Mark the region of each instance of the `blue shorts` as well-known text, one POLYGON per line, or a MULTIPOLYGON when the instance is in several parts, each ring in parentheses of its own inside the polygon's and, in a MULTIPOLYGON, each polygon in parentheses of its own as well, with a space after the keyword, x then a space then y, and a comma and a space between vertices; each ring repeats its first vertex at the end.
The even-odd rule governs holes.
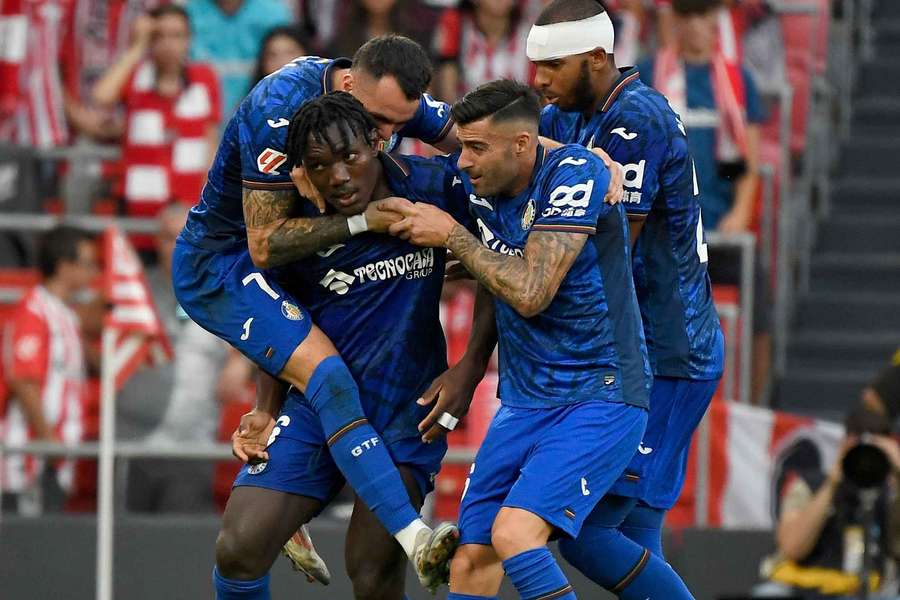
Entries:
MULTIPOLYGON (((292 494, 315 498, 327 504, 345 483, 343 476, 331 457, 319 419, 311 409, 302 395, 292 389, 287 397, 268 445, 269 461, 255 465, 244 465, 239 472, 233 486, 261 487, 292 494)), ((446 441, 442 439, 429 444, 424 444, 414 424, 404 436, 399 433, 396 423, 413 421, 406 414, 421 408, 413 401, 410 406, 394 411, 395 417, 391 422, 370 423, 381 436, 396 466, 410 467, 423 498, 433 490, 434 480, 447 449, 446 441)))
POLYGON ((622 403, 586 402, 554 408, 516 408, 502 405, 494 418, 472 466, 461 501, 459 524, 462 544, 491 544, 492 525, 501 507, 520 508, 536 514, 568 536, 576 537, 585 519, 626 467, 643 435, 647 419, 646 409, 622 403))
POLYGON ((668 510, 675 504, 683 486, 692 435, 704 416, 720 380, 693 380, 677 378, 655 377, 650 397, 650 411, 646 432, 638 449, 623 476, 611 489, 611 493, 637 499, 654 508, 668 510))
POLYGON ((220 252, 198 248, 180 239, 176 243, 172 261, 172 276, 175 295, 182 308, 193 321, 230 344, 271 375, 278 376, 294 351, 311 331, 312 323, 309 313, 271 277, 254 265, 246 248, 220 252))

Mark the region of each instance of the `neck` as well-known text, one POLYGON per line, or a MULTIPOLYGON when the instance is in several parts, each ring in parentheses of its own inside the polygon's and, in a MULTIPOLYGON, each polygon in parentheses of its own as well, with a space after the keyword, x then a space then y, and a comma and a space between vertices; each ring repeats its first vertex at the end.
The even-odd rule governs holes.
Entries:
POLYGON ((711 61, 713 52, 712 49, 700 49, 679 47, 679 56, 685 63, 694 64, 704 64, 711 61))
POLYGON ((586 118, 593 114, 600 108, 601 104, 605 99, 614 86, 620 75, 619 69, 609 64, 592 83, 591 87, 593 92, 594 99, 584 114, 586 118))
POLYGON ((518 174, 507 192, 507 196, 514 197, 520 194, 529 186, 535 167, 537 159, 537 145, 533 145, 525 152, 519 160, 520 166, 518 174))
POLYGON ((351 70, 348 68, 341 68, 332 70, 331 77, 331 87, 333 90, 350 91, 343 87, 343 84, 345 76, 351 70))
POLYGON ((483 11, 476 11, 474 16, 477 27, 491 43, 495 43, 501 40, 508 33, 509 25, 509 19, 502 16, 496 16, 487 14, 483 11))
POLYGON ((217 0, 217 4, 222 12, 230 15, 236 13, 240 8, 243 3, 243 0, 217 0))
POLYGON ((390 21, 390 16, 388 12, 383 12, 385 13, 370 14, 368 20, 368 32, 372 38, 373 37, 390 32, 392 28, 390 21))
POLYGON ((70 298, 72 292, 66 284, 57 277, 46 279, 43 283, 44 288, 52 295, 58 298, 64 302, 67 302, 70 298))
POLYGON ((387 178, 385 174, 383 165, 379 156, 376 160, 377 164, 378 174, 376 184, 373 190, 371 201, 377 201, 394 195, 388 184, 387 178))

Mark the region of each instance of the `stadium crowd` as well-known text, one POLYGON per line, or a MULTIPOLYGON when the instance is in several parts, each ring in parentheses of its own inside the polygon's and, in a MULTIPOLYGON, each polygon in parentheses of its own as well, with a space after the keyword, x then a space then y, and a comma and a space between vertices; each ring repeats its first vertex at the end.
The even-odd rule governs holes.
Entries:
MULTIPOLYGON (((111 215, 156 219, 156 234, 129 235, 144 263, 146 281, 176 360, 135 373, 117 394, 118 439, 168 444, 226 441, 254 400, 255 370, 247 359, 193 322, 176 301, 171 284, 172 253, 189 208, 196 203, 226 123, 251 88, 297 56, 351 57, 366 40, 392 31, 410 37, 430 52, 435 69, 430 94, 450 104, 480 85, 503 77, 535 84, 535 68, 525 53, 526 37, 545 0, 0 0, 0 112, 0 210, 31 213, 111 215)), ((616 24, 616 63, 638 66, 642 81, 665 94, 682 120, 696 168, 705 230, 728 235, 761 232, 761 165, 772 157, 775 96, 786 75, 788 56, 772 7, 764 0, 610 0, 605 3, 616 24)), ((52 230, 35 243, 30 236, 0 230, 0 269, 36 268, 40 272, 15 283, 24 293, 0 312, 4 353, 0 369, 0 429, 6 442, 97 440, 99 405, 99 337, 107 302, 97 281, 99 246, 84 234, 67 227, 52 230)), ((127 509, 148 512, 207 512, 223 507, 239 465, 132 459, 125 467, 127 509)), ((16 456, 4 460, 2 474, 3 509, 32 514, 55 510, 94 511, 96 468, 90 460, 53 462, 16 456)), ((752 350, 751 401, 765 405, 771 350, 771 264, 755 261, 752 350)), ((465 351, 475 293, 469 281, 446 282, 441 307, 451 366, 465 351)), ((469 419, 449 438, 451 443, 476 447, 497 404, 495 360, 473 401, 469 419)), ((710 261, 711 281, 728 289, 740 283, 740 262, 729 250, 716 248, 710 261)), ((644 178, 644 164, 625 165, 625 203, 640 201, 628 185, 644 178)), ((423 142, 407 139, 400 151, 430 157, 438 152, 423 142)), ((802 507, 796 492, 790 507, 802 507)))

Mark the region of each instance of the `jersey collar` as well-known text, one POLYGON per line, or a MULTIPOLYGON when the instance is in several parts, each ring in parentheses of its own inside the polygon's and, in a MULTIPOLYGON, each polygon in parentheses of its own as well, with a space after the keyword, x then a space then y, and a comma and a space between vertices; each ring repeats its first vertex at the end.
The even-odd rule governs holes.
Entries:
POLYGON ((641 77, 636 67, 620 68, 620 75, 614 84, 603 99, 599 106, 599 111, 604 112, 608 111, 624 88, 641 77))
POLYGON ((325 94, 334 91, 333 79, 332 74, 335 69, 350 68, 352 64, 352 60, 347 58, 338 58, 333 60, 325 69, 322 76, 322 86, 325 94))
POLYGON ((395 178, 401 180, 406 179, 409 175, 409 170, 407 166, 402 160, 402 158, 396 158, 390 154, 385 152, 379 152, 379 158, 390 178, 395 178))

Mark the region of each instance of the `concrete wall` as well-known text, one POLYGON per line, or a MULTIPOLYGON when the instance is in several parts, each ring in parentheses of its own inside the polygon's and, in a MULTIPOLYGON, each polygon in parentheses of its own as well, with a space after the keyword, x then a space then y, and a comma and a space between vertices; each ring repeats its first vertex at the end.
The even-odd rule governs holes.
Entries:
MULTIPOLYGON (((211 572, 213 561, 213 545, 218 528, 218 519, 211 517, 123 517, 116 523, 115 576, 115 598, 125 600, 185 600, 212 599, 211 572)), ((0 525, 0 600, 90 600, 94 598, 95 520, 89 517, 51 517, 28 519, 4 515, 0 525)), ((744 592, 755 582, 759 558, 771 549, 771 535, 766 532, 731 532, 689 530, 667 537, 667 558, 687 581, 698 600, 714 600, 720 596, 744 592)), ((315 543, 331 569, 335 581, 328 587, 313 586, 291 571, 285 559, 279 559, 273 571, 272 590, 274 599, 339 600, 352 598, 349 582, 343 572, 343 536, 345 525, 337 522, 321 521, 313 524, 312 533, 315 543)), ((581 598, 611 598, 569 568, 568 573, 581 598)), ((432 598, 416 584, 410 571, 408 589, 410 600, 432 598)), ((504 587, 501 598, 516 598, 515 593, 504 587)))

